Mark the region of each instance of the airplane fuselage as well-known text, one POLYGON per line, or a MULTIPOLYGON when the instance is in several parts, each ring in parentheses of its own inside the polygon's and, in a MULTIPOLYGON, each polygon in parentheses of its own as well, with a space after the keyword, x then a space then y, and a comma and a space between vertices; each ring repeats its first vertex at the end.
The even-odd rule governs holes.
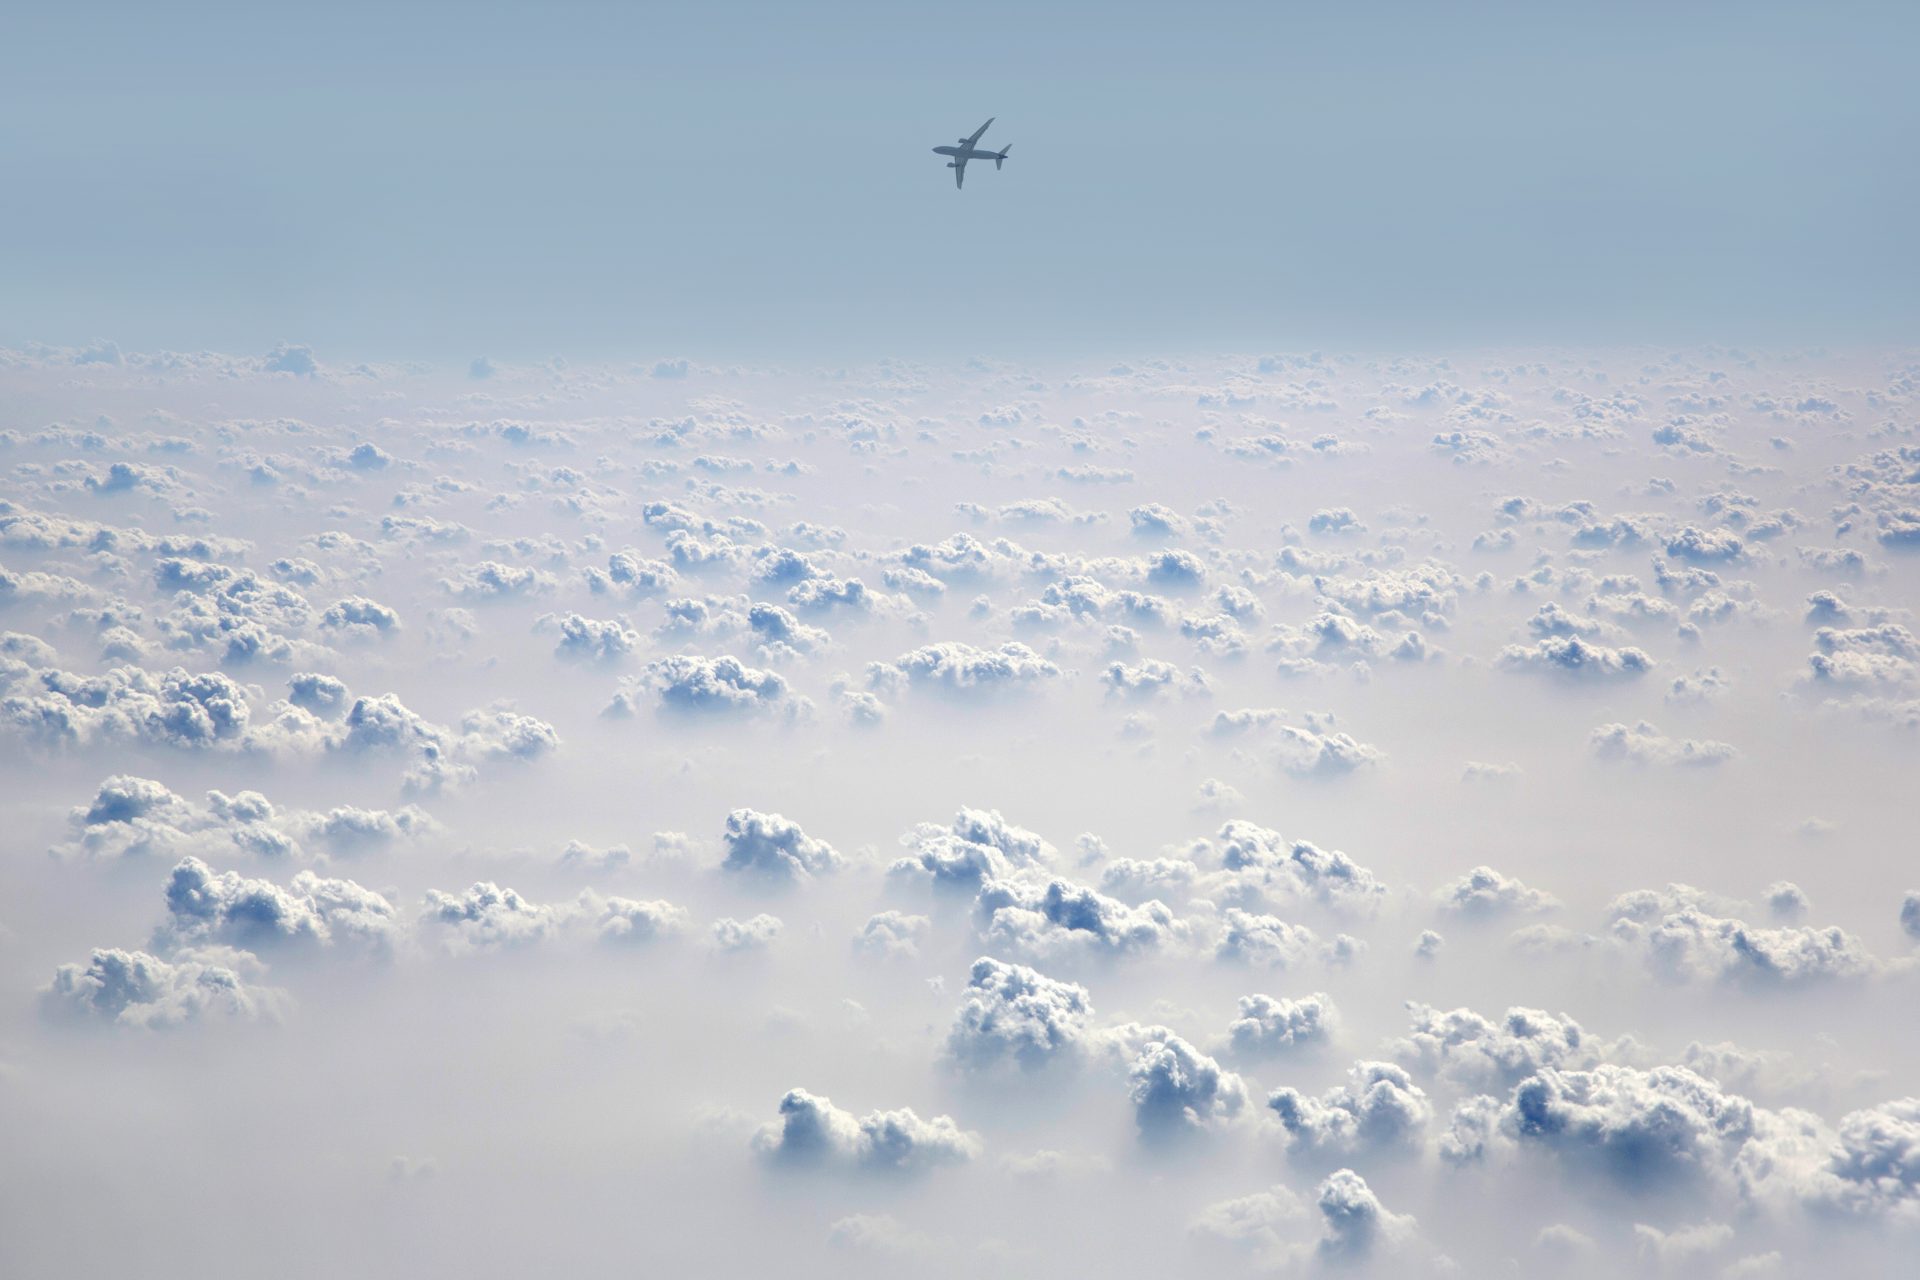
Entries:
POLYGON ((954 171, 956 189, 962 187, 967 164, 973 160, 993 160, 996 170, 1000 168, 1007 155, 1008 148, 1004 147, 997 151, 980 149, 977 144, 994 119, 990 119, 972 134, 958 139, 957 145, 938 146, 932 149, 934 153, 951 157, 946 166, 954 171))

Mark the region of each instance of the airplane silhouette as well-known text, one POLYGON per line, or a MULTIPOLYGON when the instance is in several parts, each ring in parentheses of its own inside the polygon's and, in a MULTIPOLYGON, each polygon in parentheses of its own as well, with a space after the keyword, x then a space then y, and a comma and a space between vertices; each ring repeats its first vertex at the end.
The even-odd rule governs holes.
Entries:
POLYGON ((971 159, 994 159, 996 169, 1000 168, 1010 149, 1010 145, 997 152, 975 148, 979 139, 993 122, 992 117, 969 137, 958 139, 959 146, 942 146, 933 148, 934 153, 953 157, 947 164, 954 172, 957 189, 962 188, 966 163, 971 159))

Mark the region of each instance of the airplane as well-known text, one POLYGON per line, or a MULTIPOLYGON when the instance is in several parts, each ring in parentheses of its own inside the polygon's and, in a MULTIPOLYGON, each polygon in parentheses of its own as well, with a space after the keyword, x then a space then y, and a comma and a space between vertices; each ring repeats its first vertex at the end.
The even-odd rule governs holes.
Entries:
POLYGON ((954 157, 947 163, 954 171, 957 190, 963 186, 965 167, 970 159, 993 159, 997 171, 1001 166, 1010 150, 1010 145, 997 152, 977 149, 975 145, 993 122, 992 117, 970 137, 958 139, 958 146, 942 146, 933 148, 934 153, 954 157))

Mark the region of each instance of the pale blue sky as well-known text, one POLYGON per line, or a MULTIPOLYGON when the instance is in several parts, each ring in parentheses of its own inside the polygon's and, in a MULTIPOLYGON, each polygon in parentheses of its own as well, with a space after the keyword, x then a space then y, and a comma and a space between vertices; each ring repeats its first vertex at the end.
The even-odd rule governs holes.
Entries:
POLYGON ((258 6, 54 6, 10 16, 0 51, 0 339, 251 350, 296 340, 333 359, 577 356, 842 357, 1614 341, 1903 342, 1917 333, 1920 100, 1910 80, 1920 5, 1145 5, 869 4, 258 6), (931 149, 992 116, 987 142, 1015 147, 1004 173, 979 165, 958 194, 931 149))

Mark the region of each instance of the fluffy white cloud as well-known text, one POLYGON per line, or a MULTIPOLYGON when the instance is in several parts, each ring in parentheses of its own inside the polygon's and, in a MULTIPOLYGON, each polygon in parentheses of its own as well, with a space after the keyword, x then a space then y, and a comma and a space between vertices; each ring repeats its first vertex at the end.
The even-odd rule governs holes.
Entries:
POLYGON ((1322 1218, 1322 1235, 1315 1248, 1317 1257, 1330 1263, 1356 1262, 1409 1245, 1417 1229, 1413 1218, 1388 1211, 1362 1176, 1349 1169, 1341 1169, 1328 1176, 1318 1187, 1315 1204, 1322 1218))
POLYGON ((840 868, 846 860, 829 844, 806 834, 799 825, 781 816, 743 808, 728 814, 722 838, 727 851, 721 867, 729 872, 748 873, 785 882, 802 882, 840 868))
POLYGON ((677 655, 650 662, 642 675, 625 681, 608 709, 614 715, 632 715, 648 704, 671 713, 723 715, 775 714, 791 717, 805 715, 807 701, 792 694, 785 679, 773 671, 750 667, 733 656, 710 658, 693 655, 677 655))
POLYGON ((477 951, 528 944, 551 937, 561 929, 570 915, 570 908, 532 903, 513 890, 488 881, 480 881, 458 896, 439 891, 428 891, 420 917, 422 924, 441 933, 447 947, 456 952, 477 951))
POLYGON ((1423 1144, 1434 1111, 1428 1097, 1404 1068, 1389 1062, 1359 1061, 1349 1069, 1347 1083, 1335 1086, 1317 1099, 1285 1086, 1270 1093, 1265 1106, 1276 1116, 1296 1148, 1316 1152, 1348 1153, 1366 1149, 1414 1148, 1423 1144))
POLYGON ((1482 865, 1471 870, 1459 880, 1443 889, 1440 895, 1441 906, 1448 911, 1464 916, 1483 919, 1548 911, 1558 908, 1559 903, 1552 895, 1530 887, 1515 878, 1504 876, 1490 867, 1482 865))
POLYGON ((1012 1062, 1029 1069, 1084 1053, 1089 1043, 1092 1006, 1088 991, 1080 985, 1050 979, 1033 968, 982 957, 972 964, 966 991, 947 1037, 946 1050, 953 1063, 974 1070, 1012 1062))
POLYGON ((974 906, 981 935, 995 943, 1037 958, 1073 951, 1119 954, 1156 950, 1187 938, 1191 928, 1158 900, 1132 906, 1065 879, 1055 878, 1042 882, 1031 880, 991 880, 983 883, 974 906))
POLYGON ((125 1027, 162 1029, 207 1019, 259 1020, 277 1018, 287 1003, 283 992, 256 983, 263 967, 247 953, 218 948, 184 951, 166 960, 143 951, 95 948, 87 965, 63 964, 41 996, 47 1010, 61 1015, 101 1019, 125 1027))
POLYGON ((1156 659, 1149 659, 1135 665, 1114 661, 1108 665, 1101 678, 1111 694, 1118 697, 1137 699, 1148 699, 1167 693, 1177 693, 1193 696, 1203 696, 1210 690, 1206 673, 1197 667, 1184 671, 1171 663, 1156 659))
POLYGON ((1296 964, 1306 958, 1316 944, 1318 938, 1310 929, 1275 916, 1230 908, 1224 913, 1221 932, 1214 954, 1222 960, 1278 968, 1296 964))
POLYGON ((534 568, 510 565, 495 561, 484 561, 462 567, 440 583, 445 590, 456 597, 470 601, 489 601, 548 594, 558 585, 552 575, 534 568))
POLYGON ((927 645, 900 656, 889 664, 875 663, 868 667, 869 684, 885 692, 903 684, 933 689, 952 696, 991 695, 1032 689, 1062 676, 1059 668, 1022 643, 1010 642, 990 651, 960 642, 950 641, 927 645))
POLYGON ((624 945, 643 944, 685 932, 691 916, 686 909, 664 900, 638 900, 619 897, 609 897, 595 902, 594 924, 598 937, 605 942, 624 945))
POLYGON ((1289 841, 1275 831, 1238 818, 1223 825, 1213 839, 1223 871, 1201 879, 1201 888, 1209 894, 1250 907, 1311 904, 1345 913, 1371 912, 1384 898, 1388 889, 1372 872, 1341 851, 1326 850, 1305 840, 1289 841))
POLYGON ((1136 1122, 1143 1136, 1153 1138, 1230 1122, 1242 1113, 1247 1101, 1246 1088, 1239 1077, 1177 1035, 1168 1033, 1145 1040, 1127 1069, 1128 1092, 1134 1108, 1136 1122))
POLYGON ((912 852, 890 864, 889 874, 904 879, 926 878, 936 886, 962 888, 973 892, 985 881, 1007 878, 1012 872, 1045 867, 1054 859, 1054 849, 1039 835, 1008 823, 998 811, 961 808, 950 825, 922 823, 901 839, 912 852))
POLYGON ((922 1120, 911 1108, 871 1112, 859 1118, 834 1106, 830 1099, 793 1088, 779 1102, 779 1119, 758 1130, 753 1147, 768 1160, 781 1164, 834 1166, 913 1172, 969 1160, 980 1154, 981 1144, 977 1136, 961 1130, 952 1118, 944 1115, 922 1120))
POLYGON ((720 952, 741 953, 760 951, 771 946, 785 928, 781 919, 761 912, 746 920, 723 916, 711 925, 710 935, 714 948, 720 952))
POLYGON ((1341 731, 1326 733, 1291 725, 1282 725, 1276 731, 1275 761, 1283 771, 1296 777, 1324 777, 1344 775, 1376 763, 1383 758, 1383 752, 1341 731))
POLYGON ((1333 1001, 1325 993, 1315 993, 1298 999, 1278 998, 1262 994, 1243 996, 1238 1000, 1238 1016, 1227 1027, 1229 1047, 1238 1055, 1251 1057, 1318 1047, 1330 1043, 1338 1027, 1338 1016, 1333 1001))
POLYGON ((1769 928, 1715 913, 1716 906, 1685 886, 1672 886, 1664 893, 1646 891, 1625 895, 1612 904, 1611 937, 1640 954, 1657 973, 1676 980, 1726 979, 1765 984, 1785 984, 1865 977, 1883 967, 1856 938, 1839 927, 1790 926, 1769 928))
POLYGON ((1590 642, 1577 635, 1550 635, 1529 646, 1514 645, 1504 648, 1499 655, 1500 665, 1506 669, 1523 672, 1548 672, 1574 678, 1598 680, 1630 679, 1644 675, 1654 667, 1653 659, 1643 650, 1633 647, 1614 648, 1590 642))
POLYGON ((1380 1262, 1391 1267, 1394 1274, 1452 1273, 1453 1265, 1424 1246, 1414 1218, 1388 1211, 1363 1177, 1344 1167, 1328 1175, 1316 1186, 1311 1214, 1294 1193, 1283 1186, 1208 1207, 1190 1227, 1195 1236, 1235 1247, 1263 1270, 1291 1273, 1314 1269, 1336 1272, 1380 1262), (1305 1229, 1310 1220, 1317 1230, 1305 1229))
POLYGON ((559 636, 555 653, 564 658, 586 661, 616 662, 635 652, 640 644, 640 635, 617 620, 594 620, 575 613, 569 613, 558 619, 556 625, 559 636))
POLYGON ((1594 755, 1602 760, 1642 765, 1704 767, 1716 766, 1734 758, 1738 753, 1730 744, 1710 740, 1674 739, 1663 735, 1649 722, 1641 721, 1632 726, 1616 723, 1600 726, 1591 733, 1590 744, 1594 755))
POLYGON ((1506 1089, 1544 1068, 1586 1068, 1630 1047, 1593 1038, 1573 1019, 1519 1007, 1509 1009, 1503 1019, 1495 1021, 1466 1008, 1442 1010, 1417 1002, 1409 1002, 1410 1034, 1391 1044, 1396 1057, 1426 1073, 1436 1074, 1476 1090, 1506 1089))
POLYGON ((157 781, 132 775, 117 775, 103 780, 89 803, 69 811, 70 839, 53 847, 54 856, 109 859, 250 856, 270 859, 289 858, 352 857, 425 839, 440 830, 438 823, 413 805, 394 811, 365 809, 345 804, 323 811, 278 808, 259 792, 209 792, 203 805, 185 800, 157 781))
POLYGON ((871 916, 854 938, 853 946, 858 953, 884 960, 909 959, 918 956, 920 945, 930 936, 932 924, 928 917, 888 910, 871 916))
POLYGON ((397 911, 384 897, 349 880, 320 878, 310 871, 300 872, 286 890, 266 880, 245 878, 232 871, 217 873, 197 858, 188 858, 174 867, 164 893, 169 918, 161 933, 170 943, 193 946, 211 943, 254 949, 288 946, 342 946, 377 952, 389 950, 401 929, 397 911))
POLYGON ((100 741, 122 740, 150 746, 200 750, 240 746, 252 719, 246 690, 221 672, 190 673, 180 667, 157 673, 122 665, 93 677, 52 669, 39 670, 25 691, 0 699, 0 722, 33 742, 82 748, 100 741))

